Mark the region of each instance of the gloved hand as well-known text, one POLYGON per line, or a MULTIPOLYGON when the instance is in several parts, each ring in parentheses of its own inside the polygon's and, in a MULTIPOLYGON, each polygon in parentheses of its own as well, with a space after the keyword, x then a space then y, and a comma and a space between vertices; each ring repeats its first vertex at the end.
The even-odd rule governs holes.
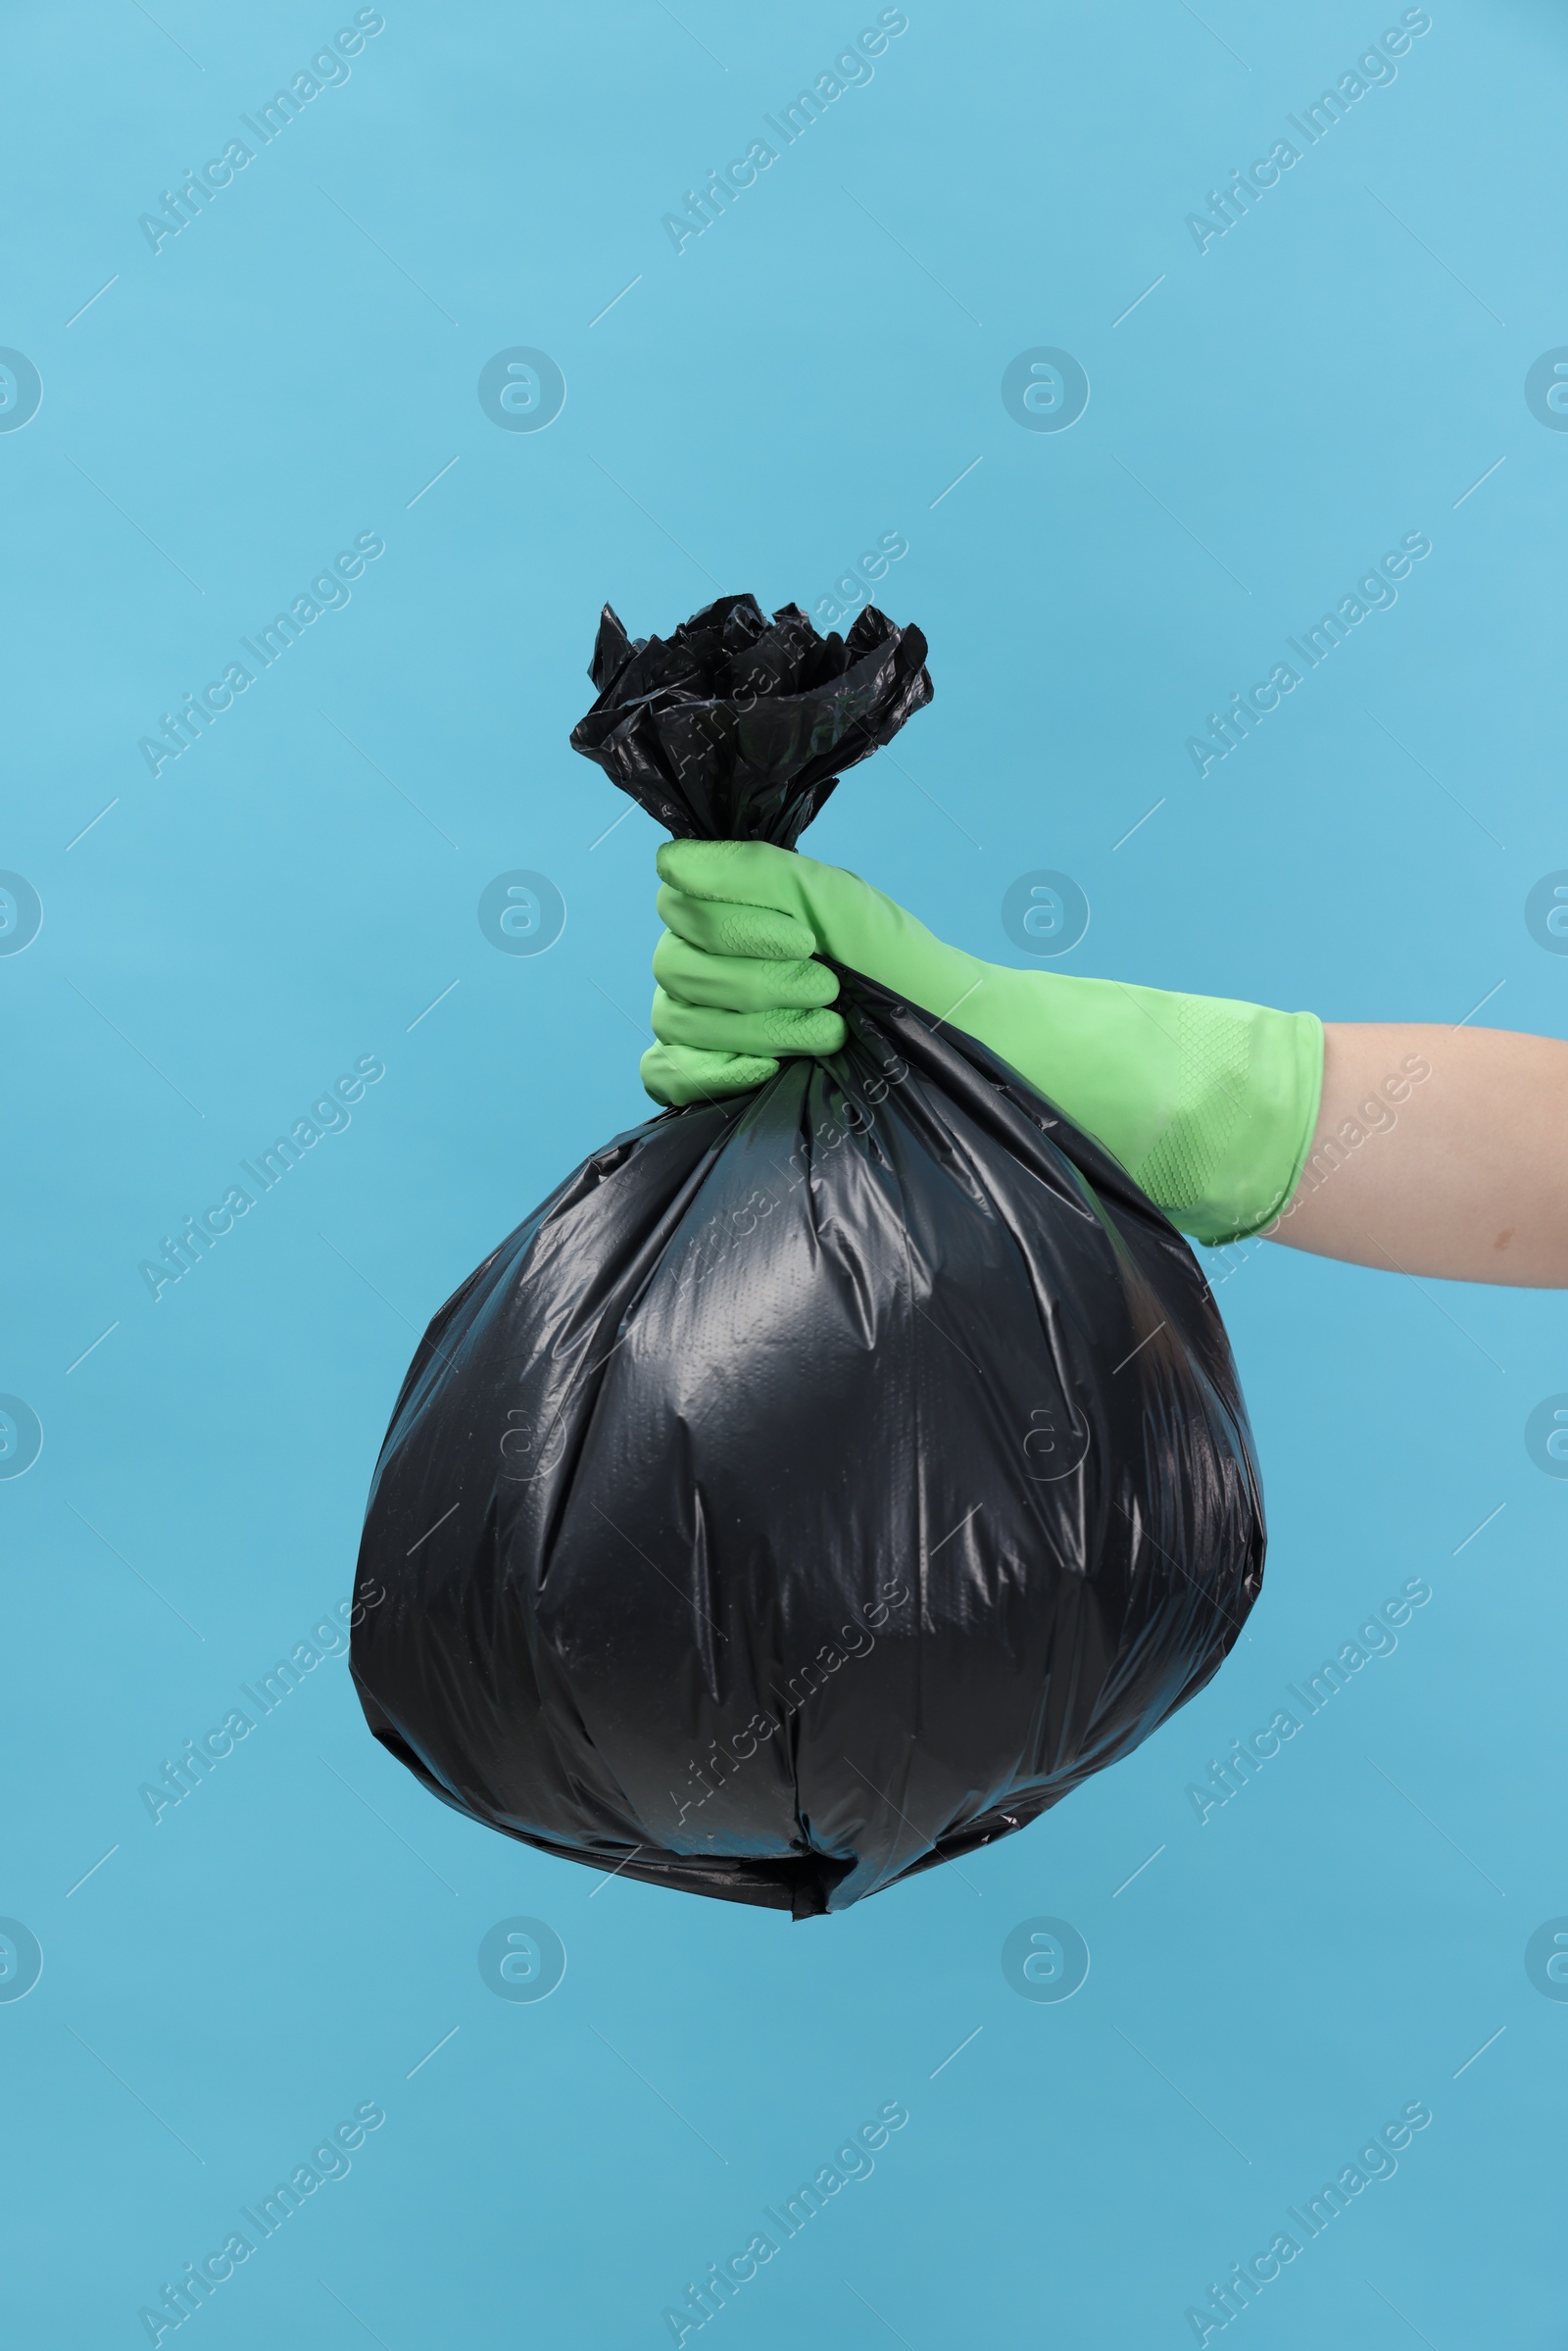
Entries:
POLYGON ((943 944, 911 915, 851 872, 764 844, 677 840, 660 848, 658 910, 667 927, 655 953, 654 1047, 642 1056, 642 1081, 653 1099, 671 1105, 751 1090, 775 1073, 780 1055, 831 1055, 845 1041, 836 975, 811 957, 818 951, 971 1035, 1008 1062, 1117 1158, 1179 1228, 1210 1245, 1241 1238, 1271 1222, 1292 1197, 1308 1151, 1322 1090, 1323 1041, 1318 1017, 1060 973, 995 966, 943 944))

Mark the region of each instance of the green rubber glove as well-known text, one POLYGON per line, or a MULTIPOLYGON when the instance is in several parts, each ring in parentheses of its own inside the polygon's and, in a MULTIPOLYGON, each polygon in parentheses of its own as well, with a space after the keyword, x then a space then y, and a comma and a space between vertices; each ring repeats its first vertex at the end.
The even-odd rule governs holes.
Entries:
POLYGON ((833 1054, 845 1042, 835 975, 811 957, 818 950, 977 1039, 1008 1062, 1113 1154, 1179 1228, 1210 1246, 1243 1237, 1273 1221, 1295 1192, 1314 1129, 1322 1082, 1323 1033, 1318 1017, 1072 975, 993 965, 945 945, 912 916, 853 873, 765 844, 676 840, 659 850, 659 912, 667 927, 656 950, 653 1028, 659 1043, 642 1056, 642 1082, 655 1100, 672 1105, 752 1090, 775 1073, 780 1056, 833 1054))

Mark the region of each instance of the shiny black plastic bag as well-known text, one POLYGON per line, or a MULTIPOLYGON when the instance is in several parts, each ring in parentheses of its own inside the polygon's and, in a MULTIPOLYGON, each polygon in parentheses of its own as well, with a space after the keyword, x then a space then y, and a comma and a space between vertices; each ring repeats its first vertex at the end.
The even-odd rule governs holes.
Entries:
MULTIPOLYGON (((847 1047, 830 1061, 793 1060, 754 1095, 659 1116, 597 1152, 485 1261, 433 1320, 405 1382, 376 1471, 359 1567, 387 1592, 354 1632, 352 1667, 370 1728, 438 1796, 533 1846, 610 1872, 808 1916, 835 1909, 1024 1825, 1142 1740, 1213 1675, 1260 1589, 1264 1537, 1257 1478, 1233 1361, 1212 1298, 1187 1245, 1117 1164, 990 1052, 858 975, 841 974, 847 1047)), ((791 607, 768 627, 750 599, 723 599, 665 645, 631 646, 608 608, 592 673, 601 698, 573 738, 679 833, 793 840, 836 778, 930 696, 922 638, 871 612, 824 647, 791 607), (745 658, 760 650, 774 696, 817 707, 747 710, 745 658)))

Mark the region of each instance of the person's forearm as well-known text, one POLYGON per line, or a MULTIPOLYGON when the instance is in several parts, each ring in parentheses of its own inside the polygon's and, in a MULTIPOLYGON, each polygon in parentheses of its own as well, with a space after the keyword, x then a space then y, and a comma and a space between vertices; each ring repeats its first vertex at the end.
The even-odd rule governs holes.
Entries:
POLYGON ((1568 1042, 1504 1031, 1396 1024, 1326 1025, 1323 1095, 1311 1150, 1290 1205, 1264 1236, 1302 1249, 1389 1270, 1494 1284, 1568 1288, 1568 1042))

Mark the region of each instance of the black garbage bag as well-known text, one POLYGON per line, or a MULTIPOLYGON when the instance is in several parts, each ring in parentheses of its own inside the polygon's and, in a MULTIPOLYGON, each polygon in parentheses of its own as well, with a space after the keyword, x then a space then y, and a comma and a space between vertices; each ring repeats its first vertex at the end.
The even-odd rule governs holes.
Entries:
MULTIPOLYGON (((755 1094, 661 1115, 598 1151, 485 1260, 433 1319, 405 1381, 375 1473, 359 1564, 386 1592, 353 1634, 352 1670, 373 1734, 446 1802, 538 1848, 619 1875, 812 1916, 1019 1829, 1144 1739, 1217 1670, 1260 1589, 1265 1533, 1248 1424, 1220 1316, 1188 1246, 1110 1156, 985 1048, 849 971, 841 974, 848 1043, 831 1061, 790 1060, 755 1094)), ((766 621, 752 598, 723 598, 664 641, 632 644, 607 607, 591 672, 600 697, 572 739, 678 834, 793 842, 838 776, 930 699, 923 638, 872 610, 824 643, 795 607, 766 621)))

